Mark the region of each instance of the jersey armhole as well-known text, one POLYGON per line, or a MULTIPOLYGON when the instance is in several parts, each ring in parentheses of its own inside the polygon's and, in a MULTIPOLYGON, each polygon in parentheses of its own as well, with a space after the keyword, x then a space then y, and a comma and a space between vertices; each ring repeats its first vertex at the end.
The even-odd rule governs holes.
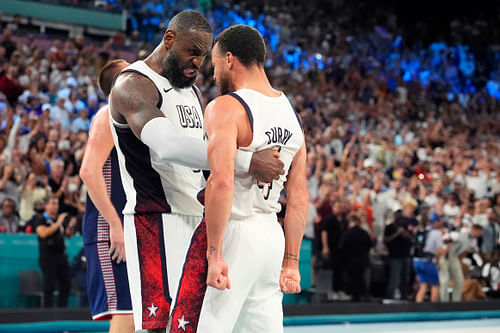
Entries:
POLYGON ((303 130, 303 125, 300 117, 297 111, 294 106, 293 106, 289 100, 288 101, 292 109, 293 110, 298 122, 301 129, 303 130))
POLYGON ((202 112, 203 111, 203 107, 200 96, 201 94, 200 90, 199 89, 196 85, 193 85, 192 88, 197 98, 201 108, 202 108, 202 112))
POLYGON ((252 132, 254 131, 253 122, 253 116, 250 108, 246 102, 244 101, 242 97, 237 94, 233 92, 232 92, 228 94, 236 99, 242 104, 245 109, 250 122, 251 128, 252 128, 252 132))

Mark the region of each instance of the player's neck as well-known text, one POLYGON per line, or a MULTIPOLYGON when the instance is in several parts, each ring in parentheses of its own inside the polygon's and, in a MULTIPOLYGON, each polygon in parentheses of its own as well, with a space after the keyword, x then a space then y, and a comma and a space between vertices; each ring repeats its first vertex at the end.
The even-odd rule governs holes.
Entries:
POLYGON ((164 57, 163 51, 160 43, 153 51, 144 61, 148 66, 156 72, 161 75, 162 73, 162 67, 161 69, 162 60, 164 57))
POLYGON ((249 89, 254 90, 263 94, 270 97, 277 97, 281 94, 273 88, 270 83, 265 73, 263 68, 253 68, 249 70, 245 70, 241 71, 233 81, 234 83, 235 90, 245 89, 249 89))

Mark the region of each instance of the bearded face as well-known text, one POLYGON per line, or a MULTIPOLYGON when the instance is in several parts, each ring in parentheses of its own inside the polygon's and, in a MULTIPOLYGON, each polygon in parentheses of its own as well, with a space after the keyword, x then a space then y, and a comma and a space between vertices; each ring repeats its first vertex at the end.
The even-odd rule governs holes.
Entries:
POLYGON ((162 63, 162 75, 167 78, 172 85, 177 88, 187 88, 193 85, 196 79, 198 69, 192 63, 184 65, 180 64, 175 47, 174 49, 168 51, 167 54, 162 63), (190 76, 186 76, 187 73, 190 76))
POLYGON ((231 79, 228 73, 223 72, 219 73, 219 77, 216 78, 216 85, 218 86, 221 95, 224 95, 234 91, 234 87, 232 83, 231 79))

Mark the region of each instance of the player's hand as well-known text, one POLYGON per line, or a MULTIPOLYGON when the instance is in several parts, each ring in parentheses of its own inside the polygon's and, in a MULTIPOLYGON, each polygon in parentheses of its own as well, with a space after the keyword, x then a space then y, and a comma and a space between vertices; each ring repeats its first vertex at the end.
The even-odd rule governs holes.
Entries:
POLYGON ((282 175, 285 173, 284 168, 284 164, 279 158, 279 152, 275 150, 271 149, 266 149, 261 151, 253 153, 249 169, 249 173, 255 178, 259 181, 265 183, 269 183, 273 180, 277 180, 282 175))
POLYGON ((207 285, 216 288, 220 290, 229 289, 231 288, 231 285, 228 274, 228 265, 224 260, 220 259, 212 259, 214 260, 209 259, 208 264, 207 285))
POLYGON ((112 260, 116 260, 118 264, 126 261, 125 250, 123 229, 121 223, 117 225, 110 226, 110 240, 111 244, 109 249, 112 260))
POLYGON ((280 288, 283 293, 297 293, 301 292, 300 281, 300 271, 296 268, 287 268, 283 267, 281 271, 280 280, 280 288))

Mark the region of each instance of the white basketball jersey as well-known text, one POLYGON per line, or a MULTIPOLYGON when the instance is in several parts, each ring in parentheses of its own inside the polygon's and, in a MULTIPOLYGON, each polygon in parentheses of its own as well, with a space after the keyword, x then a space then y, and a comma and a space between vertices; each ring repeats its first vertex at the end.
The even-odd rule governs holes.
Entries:
MULTIPOLYGON (((176 213, 186 215, 203 216, 203 206, 197 201, 197 194, 204 187, 205 183, 201 170, 194 170, 190 168, 162 160, 133 134, 128 125, 118 123, 110 117, 114 141, 118 152, 123 185, 128 199, 123 214, 166 213, 176 213)), ((146 77, 152 81, 158 90, 159 98, 158 107, 174 126, 175 130, 185 136, 195 137, 202 140, 204 136, 202 107, 198 96, 194 87, 182 89, 174 88, 167 79, 154 71, 144 61, 137 61, 126 68, 122 72, 133 72, 146 77)))
POLYGON ((253 131, 253 139, 249 147, 239 147, 239 149, 255 152, 276 146, 280 151, 280 158, 285 165, 285 174, 278 179, 270 183, 259 183, 253 177, 246 173, 235 172, 234 192, 231 219, 239 219, 248 217, 258 213, 278 213, 281 209, 279 202, 280 194, 287 179, 289 169, 294 157, 304 142, 304 138, 300 119, 283 92, 280 97, 270 97, 249 89, 242 89, 230 94, 241 102, 248 114, 253 131))

